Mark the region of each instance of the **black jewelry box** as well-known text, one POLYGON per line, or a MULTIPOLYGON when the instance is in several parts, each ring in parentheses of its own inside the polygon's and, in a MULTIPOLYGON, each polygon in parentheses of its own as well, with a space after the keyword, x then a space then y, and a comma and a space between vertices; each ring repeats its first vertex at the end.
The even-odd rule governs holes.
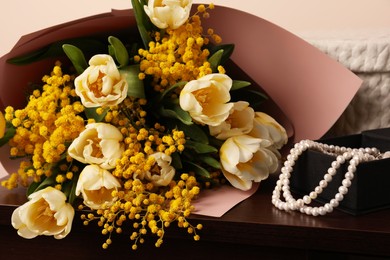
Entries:
MULTIPOLYGON (((352 183, 347 194, 336 209, 340 210, 353 215, 359 215, 386 208, 390 208, 390 158, 386 158, 367 162, 360 163, 357 167, 352 183)), ((318 184, 323 178, 331 164, 335 160, 335 156, 322 153, 318 151, 310 150, 306 150, 298 159, 294 165, 290 180, 290 189, 296 196, 303 195, 308 195, 318 184)), ((383 153, 390 150, 390 128, 385 128, 365 131, 360 134, 316 140, 323 143, 354 148, 376 147, 383 153)), ((330 183, 317 198, 316 201, 322 203, 326 203, 333 199, 339 188, 347 170, 348 162, 340 167, 330 183)))

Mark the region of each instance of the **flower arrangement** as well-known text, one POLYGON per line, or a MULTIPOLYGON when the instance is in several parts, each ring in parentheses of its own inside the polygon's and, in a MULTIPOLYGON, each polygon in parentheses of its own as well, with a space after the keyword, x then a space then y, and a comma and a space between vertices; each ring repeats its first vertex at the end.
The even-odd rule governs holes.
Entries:
MULTIPOLYGON (((256 95, 258 102, 265 98, 264 94, 250 87, 250 82, 231 79, 224 65, 234 50, 234 44, 222 44, 222 38, 211 28, 202 28, 202 19, 207 19, 215 5, 192 7, 192 0, 162 1, 131 0, 140 38, 125 41, 109 35, 107 51, 90 54, 88 63, 86 54, 75 44, 64 43, 62 49, 70 63, 57 61, 52 70, 42 78, 43 84, 33 85, 26 105, 22 110, 9 106, 0 115, 0 145, 9 144, 11 158, 25 158, 16 173, 12 173, 1 185, 11 189, 21 184, 27 187, 28 202, 17 208, 12 215, 12 224, 20 236, 30 239, 43 234, 60 240, 70 233, 76 209, 81 211, 81 219, 85 225, 95 221, 107 237, 102 248, 107 248, 112 242, 113 233, 129 232, 133 250, 143 243, 147 234, 157 235, 156 247, 161 245, 167 228, 174 222, 198 240, 202 225, 192 225, 188 218, 194 211, 193 202, 203 190, 220 185, 229 185, 242 190, 249 190, 254 182, 261 182, 278 169, 280 158, 279 149, 288 141, 285 129, 269 115, 259 111, 245 97, 256 95)), ((25 57, 9 60, 16 63, 25 57)))

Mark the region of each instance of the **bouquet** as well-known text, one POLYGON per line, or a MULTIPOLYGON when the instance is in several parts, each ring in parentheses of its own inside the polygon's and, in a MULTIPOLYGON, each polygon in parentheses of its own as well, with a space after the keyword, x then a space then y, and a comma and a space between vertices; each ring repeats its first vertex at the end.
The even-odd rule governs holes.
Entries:
MULTIPOLYGON (((1 184, 10 189, 23 185, 27 187, 28 201, 13 212, 11 223, 21 237, 28 238, 44 235, 60 239, 70 234, 76 210, 81 211, 81 220, 86 226, 94 221, 106 237, 103 248, 108 248, 115 233, 129 232, 133 250, 137 248, 150 233, 156 236, 155 246, 159 247, 169 226, 175 223, 198 240, 202 225, 190 223, 190 216, 195 211, 194 202, 202 191, 222 185, 229 185, 241 190, 249 190, 255 182, 260 182, 278 169, 281 156, 279 151, 286 143, 288 138, 285 130, 274 118, 258 110, 258 104, 267 97, 259 90, 251 87, 251 82, 230 78, 227 64, 235 46, 224 42, 213 28, 203 28, 202 21, 212 15, 214 4, 193 6, 190 0, 170 1, 132 0, 138 31, 138 37, 110 36, 106 40, 80 38, 62 42, 60 47, 67 59, 56 61, 41 82, 29 86, 26 106, 22 108, 7 106, 0 115, 0 145, 10 145, 10 158, 23 158, 17 171, 1 184)), ((34 54, 8 60, 13 64, 34 62, 34 54)))

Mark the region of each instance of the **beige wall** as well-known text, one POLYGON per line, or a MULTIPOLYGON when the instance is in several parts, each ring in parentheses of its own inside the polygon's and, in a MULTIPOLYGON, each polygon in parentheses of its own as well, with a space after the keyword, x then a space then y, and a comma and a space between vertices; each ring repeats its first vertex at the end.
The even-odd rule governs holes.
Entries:
MULTIPOLYGON (((214 0, 213 3, 232 7, 254 14, 277 24, 294 33, 298 34, 303 31, 321 30, 331 30, 365 28, 369 29, 386 27, 390 29, 390 0, 266 0, 214 0)), ((19 38, 22 35, 53 25, 82 17, 109 11, 113 9, 124 9, 131 8, 131 0, 71 0, 56 2, 49 0, 0 0, 0 56, 8 52, 19 38)), ((209 3, 209 0, 199 0, 193 2, 204 3, 209 3)))

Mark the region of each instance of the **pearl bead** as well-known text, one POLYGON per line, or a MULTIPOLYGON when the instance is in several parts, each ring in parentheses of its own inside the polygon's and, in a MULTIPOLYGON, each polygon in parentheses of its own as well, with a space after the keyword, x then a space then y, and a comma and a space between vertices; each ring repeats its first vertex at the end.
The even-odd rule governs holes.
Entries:
POLYGON ((354 165, 349 165, 347 169, 348 169, 349 172, 355 172, 356 170, 356 166, 354 165))
POLYGON ((354 156, 350 161, 350 166, 355 166, 355 167, 359 164, 360 158, 356 156, 354 156))
POLYGON ((311 210, 311 214, 314 216, 318 216, 319 214, 318 208, 312 208, 311 210))
POLYGON ((317 193, 315 192, 311 192, 309 195, 310 198, 312 199, 316 199, 317 197, 317 193))
POLYGON ((296 202, 297 207, 303 207, 304 205, 304 203, 302 199, 298 199, 296 202))
POLYGON ((310 204, 311 202, 311 198, 309 196, 305 195, 303 198, 304 203, 306 204, 310 204))
POLYGON ((383 154, 383 158, 386 158, 384 159, 389 158, 390 158, 390 151, 388 151, 383 154))
POLYGON ((304 210, 304 212, 308 215, 310 215, 312 211, 312 208, 310 207, 306 207, 304 210))
POLYGON ((345 161, 345 157, 349 157, 347 156, 343 156, 345 155, 341 156, 338 156, 336 159, 339 164, 343 164, 345 161))
POLYGON ((335 198, 338 202, 342 201, 344 197, 343 194, 339 193, 338 192, 335 196, 335 198))
POLYGON ((328 184, 329 183, 324 180, 322 180, 319 182, 319 186, 322 188, 326 188, 328 184))
POLYGON ((303 140, 294 145, 284 163, 271 198, 272 204, 277 208, 281 210, 288 211, 295 210, 305 214, 314 216, 323 215, 330 213, 337 207, 347 193, 354 177, 358 165, 363 162, 387 158, 390 158, 390 151, 381 154, 377 148, 364 148, 354 149, 347 147, 324 144, 308 140, 303 140), (335 156, 335 160, 331 164, 323 178, 319 183, 317 187, 307 195, 295 200, 290 191, 290 177, 298 157, 308 149, 312 149, 330 155, 335 156), (333 199, 319 207, 314 207, 310 206, 311 202, 321 194, 328 184, 332 180, 332 176, 336 175, 340 166, 348 161, 347 173, 345 173, 344 178, 333 199), (280 199, 282 194, 285 202, 280 199))
POLYGON ((288 203, 288 208, 291 210, 296 210, 296 208, 297 208, 295 203, 291 202, 288 203))
POLYGON ((351 181, 347 178, 342 181, 342 185, 347 188, 351 186, 351 181))
POLYGON ((344 187, 345 186, 340 186, 338 190, 340 194, 344 195, 348 193, 348 188, 344 187))
POLYGON ((330 182, 332 179, 332 175, 328 174, 326 174, 324 175, 324 179, 326 182, 330 182))
POLYGON ((284 163, 284 167, 292 167, 292 165, 293 161, 286 160, 284 163))
POLYGON ((288 191, 284 191, 283 193, 283 197, 285 197, 287 201, 287 197, 288 199, 291 195, 292 196, 290 192, 288 191))
POLYGON ((336 161, 334 161, 331 163, 331 167, 335 168, 336 169, 340 167, 340 163, 336 161))
POLYGON ((325 211, 329 213, 333 211, 333 207, 328 203, 327 202, 324 206, 325 211))
POLYGON ((348 172, 345 174, 345 178, 351 180, 354 178, 354 173, 350 172, 348 172))
POLYGON ((322 187, 318 186, 317 186, 314 191, 318 194, 322 193, 323 189, 322 187))
POLYGON ((321 215, 325 215, 327 212, 324 207, 319 207, 318 209, 318 213, 321 215))
POLYGON ((332 168, 329 168, 328 171, 329 174, 333 176, 334 175, 336 174, 336 169, 332 168))
POLYGON ((331 199, 333 200, 330 200, 330 204, 333 208, 338 207, 339 203, 340 202, 335 199, 331 199))

